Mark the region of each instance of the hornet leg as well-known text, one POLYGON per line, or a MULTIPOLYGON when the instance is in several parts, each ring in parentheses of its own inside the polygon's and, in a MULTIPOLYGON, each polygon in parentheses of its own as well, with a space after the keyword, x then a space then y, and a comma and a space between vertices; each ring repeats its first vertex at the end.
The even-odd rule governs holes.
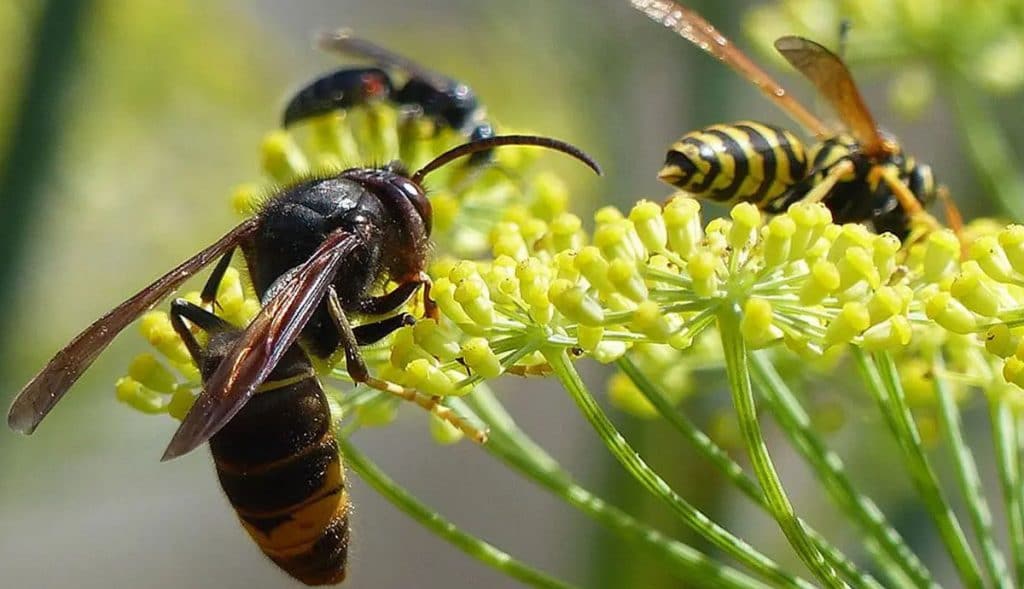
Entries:
POLYGON ((172 327, 184 343, 197 368, 202 366, 202 349, 191 330, 185 322, 186 319, 206 332, 211 333, 230 328, 229 324, 209 311, 184 299, 179 298, 172 302, 169 316, 172 327))
POLYGON ((234 250, 235 249, 231 249, 222 256, 208 278, 201 293, 201 300, 206 304, 212 304, 212 308, 220 307, 215 299, 221 282, 230 264, 234 250))
POLYGON ((347 371, 353 380, 380 391, 388 393, 415 404, 446 421, 480 444, 486 442, 487 434, 471 425, 449 408, 440 403, 440 397, 425 395, 417 391, 403 387, 395 383, 371 376, 359 349, 357 338, 341 306, 336 290, 330 286, 327 295, 328 309, 338 329, 345 352, 347 371))
POLYGON ((423 287, 425 316, 436 320, 440 316, 436 304, 430 296, 431 279, 422 271, 417 277, 400 284, 392 291, 377 297, 371 297, 358 303, 358 312, 368 315, 380 315, 392 312, 403 306, 415 293, 418 288, 423 287))
POLYGON ((353 330, 358 346, 363 346, 375 343, 392 333, 403 326, 415 324, 416 320, 411 314, 405 313, 400 314, 377 322, 362 325, 354 327, 353 330))

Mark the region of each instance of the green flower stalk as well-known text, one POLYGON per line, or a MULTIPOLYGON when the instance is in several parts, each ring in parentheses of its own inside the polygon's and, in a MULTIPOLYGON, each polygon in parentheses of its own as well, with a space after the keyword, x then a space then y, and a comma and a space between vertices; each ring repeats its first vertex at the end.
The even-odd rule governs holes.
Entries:
MULTIPOLYGON (((418 391, 470 422, 492 430, 491 453, 528 479, 650 554, 684 582, 713 587, 810 587, 808 574, 827 587, 937 587, 933 574, 870 498, 857 488, 824 438, 813 428, 790 383, 820 368, 854 363, 902 451, 903 462, 965 587, 1011 587, 1024 570, 1019 434, 1024 401, 1024 227, 977 220, 960 236, 942 229, 905 244, 857 225, 836 225, 821 204, 800 203, 769 219, 751 204, 736 205, 725 218, 704 220, 699 202, 679 195, 663 203, 641 200, 627 212, 606 206, 594 213, 592 226, 569 211, 569 190, 559 178, 543 171, 527 150, 503 149, 493 169, 453 166, 431 177, 437 254, 429 270, 440 320, 422 318, 364 351, 372 374, 418 391), (631 477, 718 552, 711 556, 666 535, 626 506, 612 506, 571 480, 569 473, 523 434, 489 391, 488 382, 505 374, 559 380, 625 475, 631 477), (664 418, 744 495, 773 518, 804 568, 789 570, 693 504, 635 450, 581 379, 577 368, 591 360, 621 368, 609 381, 608 400, 617 409, 647 419, 664 418), (765 420, 773 419, 860 536, 872 563, 844 554, 824 532, 811 528, 794 506, 762 428, 765 420), (959 406, 973 401, 989 403, 1011 540, 1007 559, 958 416, 959 406), (682 412, 706 371, 723 371, 753 477, 682 412), (947 441, 974 538, 969 539, 924 447, 921 432, 934 415, 943 426, 935 437, 947 441)), ((390 107, 375 106, 320 118, 297 132, 271 132, 261 150, 266 179, 237 188, 231 202, 241 214, 252 214, 281 185, 364 162, 399 158, 413 169, 460 138, 418 119, 403 119, 390 107)), ((337 357, 318 366, 346 452, 384 496, 474 557, 533 586, 565 586, 462 531, 411 496, 359 454, 346 438, 360 428, 392 423, 401 402, 364 386, 354 386, 337 357)), ((138 356, 115 387, 118 398, 139 411, 183 418, 200 388, 198 373, 164 313, 156 310, 139 323, 155 352, 138 356)), ((215 312, 242 327, 259 310, 244 272, 231 270, 222 283, 215 312)), ((463 433, 435 416, 430 417, 433 436, 440 443, 457 442, 463 433)), ((413 300, 408 311, 423 318, 423 300, 413 300)))

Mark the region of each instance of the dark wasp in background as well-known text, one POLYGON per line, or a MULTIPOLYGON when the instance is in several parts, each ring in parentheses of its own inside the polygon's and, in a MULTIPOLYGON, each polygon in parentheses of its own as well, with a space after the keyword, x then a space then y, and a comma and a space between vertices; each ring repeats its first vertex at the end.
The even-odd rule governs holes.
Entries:
MULTIPOLYGON (((364 39, 355 37, 348 29, 320 35, 318 44, 324 49, 353 56, 373 62, 377 67, 345 67, 321 76, 300 89, 285 107, 283 125, 287 127, 313 117, 366 104, 376 100, 387 100, 404 110, 411 116, 424 116, 440 127, 446 127, 464 135, 471 141, 490 138, 495 132, 475 94, 468 85, 432 71, 409 59, 364 39), (404 83, 395 83, 395 73, 405 77, 404 83)), ((469 160, 471 167, 490 161, 492 153, 488 150, 472 155, 469 160)))

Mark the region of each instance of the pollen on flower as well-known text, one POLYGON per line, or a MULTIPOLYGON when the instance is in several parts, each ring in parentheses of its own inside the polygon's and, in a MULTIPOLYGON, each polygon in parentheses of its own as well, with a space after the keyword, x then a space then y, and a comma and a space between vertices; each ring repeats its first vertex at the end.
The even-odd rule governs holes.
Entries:
MULTIPOLYGON (((554 223, 534 223, 521 208, 492 243, 494 259, 465 267, 465 276, 449 274, 437 278, 438 302, 457 339, 475 342, 460 352, 474 379, 494 378, 539 350, 562 347, 606 363, 627 355, 639 362, 653 345, 660 344, 678 360, 694 353, 693 343, 716 329, 719 310, 734 305, 741 309, 740 333, 751 348, 782 346, 804 358, 832 357, 849 345, 928 360, 938 345, 948 354, 948 367, 975 381, 994 372, 983 365, 986 357, 1005 366, 1006 382, 1024 382, 1024 371, 1014 353, 1024 327, 1024 278, 1014 265, 1024 259, 1024 229, 1014 226, 982 230, 970 245, 968 261, 960 261, 960 240, 949 230, 936 231, 906 246, 890 234, 876 235, 860 225, 835 225, 827 208, 818 203, 797 203, 786 213, 764 220, 761 212, 749 205, 736 206, 727 218, 701 223, 699 202, 677 196, 662 206, 642 199, 626 214, 608 206, 596 212, 592 238, 583 233, 572 247, 552 237, 554 223), (485 340, 494 356, 485 363, 469 358, 485 340), (482 300, 488 311, 477 320, 464 305, 482 300), (471 285, 482 279, 484 286, 466 286, 455 300, 456 279, 471 285)), ((613 397, 642 415, 643 411, 620 386, 613 397)))

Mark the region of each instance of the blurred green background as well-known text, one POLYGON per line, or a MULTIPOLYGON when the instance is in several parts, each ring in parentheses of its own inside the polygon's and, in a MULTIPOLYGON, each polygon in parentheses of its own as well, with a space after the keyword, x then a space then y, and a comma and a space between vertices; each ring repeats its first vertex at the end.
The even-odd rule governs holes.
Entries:
MULTIPOLYGON (((605 165, 606 179, 584 184, 574 208, 586 220, 601 203, 627 205, 641 197, 661 199, 669 192, 654 179, 666 147, 681 133, 710 123, 749 118, 793 126, 735 74, 631 10, 625 1, 566 2, 441 0, 415 4, 393 0, 207 2, 11 0, 0 4, 0 140, 6 184, 0 185, 0 393, 4 403, 81 327, 237 222, 226 201, 234 184, 256 177, 259 140, 279 121, 279 109, 292 89, 340 62, 311 48, 311 32, 342 25, 472 85, 499 125, 557 136, 584 147, 605 165)), ((166 418, 145 418, 116 403, 112 384, 142 340, 131 328, 104 354, 34 437, 25 438, 0 427, 0 587, 291 587, 245 536, 218 488, 209 457, 202 451, 165 465, 157 460, 176 424, 166 418)), ((537 567, 589 587, 660 586, 667 582, 593 523, 508 472, 468 443, 445 449, 430 442, 425 420, 406 417, 389 428, 358 434, 358 444, 393 476, 459 524, 537 567)), ((512 587, 516 584, 440 542, 354 481, 355 514, 350 583, 354 587, 512 587)), ((501 396, 520 423, 587 485, 607 493, 657 525, 664 515, 621 478, 570 402, 553 383, 512 381, 501 396)), ((773 524, 719 488, 717 479, 677 449, 658 446, 665 429, 618 414, 614 415, 660 471, 691 499, 772 556, 793 563, 773 524)), ((877 118, 927 161, 971 213, 987 211, 942 100, 915 122, 905 122, 888 108, 878 67, 859 75, 877 118)), ((886 440, 864 445, 855 409, 833 439, 864 484, 926 553, 930 540, 913 536, 916 507, 901 502, 908 492, 904 477, 881 477, 894 453, 886 440)), ((814 522, 831 517, 799 465, 787 471, 787 452, 780 448, 779 459, 799 510, 814 522)), ((755 2, 690 2, 748 49, 738 15, 755 2)), ((721 402, 708 394, 693 409, 713 417, 721 402)), ((802 80, 784 74, 782 82, 809 98, 802 80)), ((601 390, 605 372, 592 370, 593 390, 601 390)), ((714 393, 722 384, 710 379, 697 385, 714 393)))

